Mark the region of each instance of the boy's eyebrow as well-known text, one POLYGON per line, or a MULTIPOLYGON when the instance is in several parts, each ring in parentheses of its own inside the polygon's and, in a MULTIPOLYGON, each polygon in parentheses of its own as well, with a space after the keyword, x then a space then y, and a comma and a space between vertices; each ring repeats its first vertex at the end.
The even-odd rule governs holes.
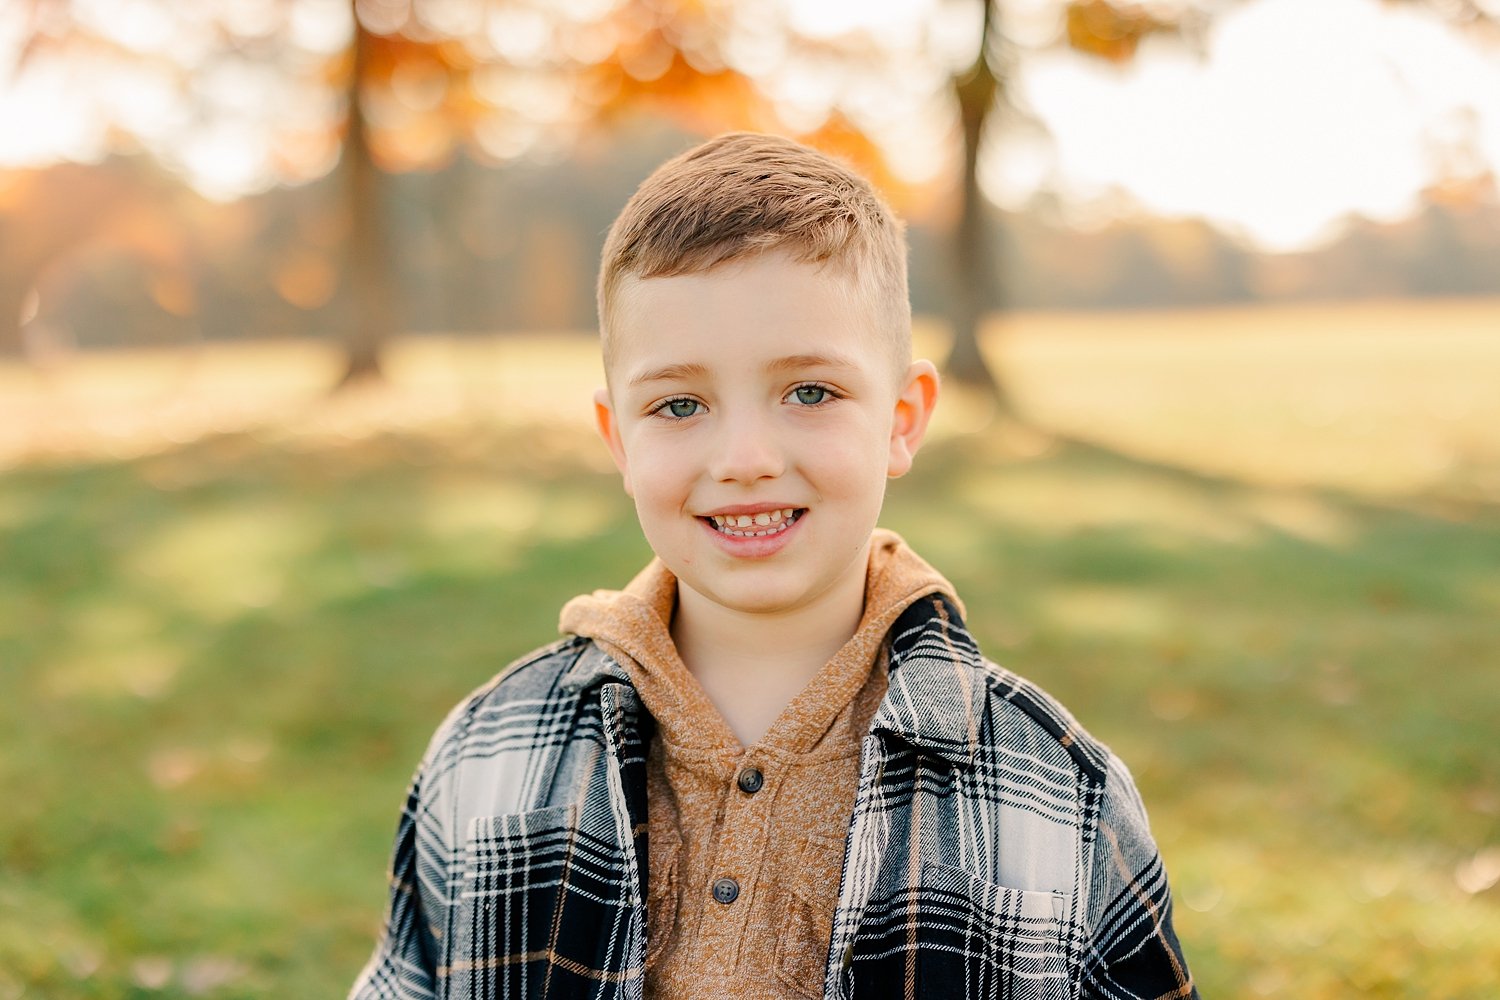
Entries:
MULTIPOLYGON (((814 367, 854 369, 858 367, 856 362, 842 355, 812 354, 799 354, 774 359, 766 365, 768 371, 794 370, 814 367)), ((709 371, 706 366, 696 363, 678 363, 642 372, 632 377, 627 384, 633 387, 652 382, 708 377, 709 371)))
POLYGON ((707 368, 701 364, 691 363, 674 364, 640 373, 632 377, 629 381, 629 386, 635 386, 650 382, 692 378, 706 376, 708 372, 707 368))
POLYGON ((844 368, 855 369, 859 367, 855 361, 842 355, 808 354, 799 354, 775 359, 767 364, 767 370, 776 371, 818 367, 844 368))

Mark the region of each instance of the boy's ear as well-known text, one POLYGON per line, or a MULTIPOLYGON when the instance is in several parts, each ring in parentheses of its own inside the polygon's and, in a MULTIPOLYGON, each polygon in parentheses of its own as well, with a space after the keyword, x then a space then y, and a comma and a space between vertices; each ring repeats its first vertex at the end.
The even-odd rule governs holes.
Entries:
POLYGON ((921 445, 939 393, 939 377, 934 365, 928 360, 916 360, 907 370, 896 399, 889 454, 888 476, 892 478, 900 477, 910 470, 916 453, 921 445))
POLYGON ((594 412, 596 429, 609 450, 614 462, 621 474, 626 494, 633 497, 633 491, 630 478, 627 458, 624 450, 617 418, 613 410, 608 390, 600 387, 594 394, 594 412))

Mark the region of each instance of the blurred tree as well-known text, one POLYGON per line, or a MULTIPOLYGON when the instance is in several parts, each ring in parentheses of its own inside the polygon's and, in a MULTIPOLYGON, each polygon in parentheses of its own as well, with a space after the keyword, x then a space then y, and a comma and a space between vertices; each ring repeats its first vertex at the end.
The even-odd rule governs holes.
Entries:
MULTIPOLYGON (((218 0, 183 9, 163 0, 141 0, 123 22, 80 0, 21 0, 25 22, 12 76, 72 70, 98 90, 150 76, 173 101, 161 114, 177 117, 180 126, 168 135, 160 119, 90 123, 107 132, 99 153, 145 147, 199 182, 190 166, 213 157, 195 157, 189 132, 209 133, 233 116, 222 105, 256 101, 231 89, 264 69, 284 79, 285 120, 258 134, 268 147, 265 183, 310 180, 336 163, 343 204, 333 245, 342 247, 344 385, 380 375, 382 348, 396 331, 401 313, 390 210, 392 174, 445 167, 461 148, 491 167, 539 147, 561 148, 583 125, 624 121, 631 108, 647 103, 706 132, 731 127, 778 128, 780 124, 758 89, 720 57, 722 5, 624 0, 618 3, 561 5, 539 0, 218 0), (326 115, 293 113, 331 98, 338 111, 326 115)), ((128 175, 77 164, 12 177, 0 210, 0 349, 19 350, 22 307, 43 268, 100 228, 133 194, 128 175)), ((326 246, 308 245, 261 277, 282 293, 311 285, 312 272, 326 272, 326 246)), ((871 152, 835 129, 835 142, 871 152)), ((322 298, 291 294, 293 303, 322 298)))
MULTIPOLYGON (((995 117, 1015 113, 1009 90, 1014 45, 1004 36, 1002 0, 979 0, 984 9, 974 62, 952 77, 952 90, 958 110, 963 144, 959 210, 952 243, 956 281, 950 314, 953 343, 944 367, 950 378, 988 393, 1004 413, 1015 416, 1015 404, 983 357, 978 337, 984 316, 1001 297, 999 279, 1005 263, 998 260, 997 242, 988 231, 989 210, 978 181, 979 156, 995 117)), ((1073 49, 1117 64, 1133 60, 1142 39, 1151 34, 1180 31, 1180 24, 1141 4, 1096 0, 1070 0, 1065 5, 1061 42, 1073 49)))
MULTIPOLYGON (((381 375, 381 351, 394 335, 398 302, 392 262, 393 251, 384 215, 387 200, 381 172, 372 154, 363 94, 380 62, 382 44, 359 16, 360 2, 352 0, 353 30, 350 66, 345 87, 345 124, 341 162, 349 238, 345 244, 345 272, 348 278, 353 315, 346 320, 344 370, 337 385, 344 386, 381 375)), ((400 63, 387 59, 392 69, 400 63)))
POLYGON ((501 162, 547 141, 560 148, 587 127, 619 122, 635 107, 650 103, 691 127, 716 131, 729 127, 775 127, 775 117, 755 86, 742 74, 726 66, 717 50, 722 36, 713 6, 688 0, 626 0, 597 9, 531 0, 353 0, 354 28, 347 78, 343 160, 350 226, 347 265, 355 313, 347 338, 347 364, 341 385, 379 374, 381 348, 393 334, 397 308, 392 246, 383 214, 387 174, 393 171, 431 168, 445 164, 462 144, 486 162, 501 162))
POLYGON ((986 223, 989 212, 978 179, 978 160, 986 126, 997 106, 1007 99, 1001 82, 1009 78, 1001 60, 1005 58, 1000 30, 999 0, 982 0, 983 16, 977 55, 966 71, 953 77, 953 92, 957 102, 963 143, 959 209, 952 245, 956 280, 950 314, 952 345, 944 367, 946 374, 957 381, 989 392, 1004 411, 1013 412, 1013 405, 981 353, 978 337, 983 318, 998 295, 999 262, 986 223))
MULTIPOLYGON (((238 140, 263 144, 265 164, 239 190, 312 180, 337 167, 343 218, 311 220, 296 245, 259 275, 292 307, 318 310, 330 299, 336 252, 342 255, 346 383, 379 374, 381 349, 403 320, 394 258, 431 250, 394 244, 406 231, 391 214, 393 175, 445 169, 463 149, 480 164, 502 165, 532 150, 554 156, 581 135, 628 127, 636 110, 647 107, 698 134, 741 128, 786 132, 850 159, 899 202, 913 187, 889 162, 903 134, 890 120, 919 113, 894 107, 936 66, 934 93, 945 93, 962 136, 959 207, 952 231, 954 290, 948 298, 955 342, 945 368, 953 379, 982 387, 1011 407, 978 347, 981 318, 1002 301, 998 274, 1018 271, 1000 256, 1008 242, 987 232, 994 219, 977 182, 980 151, 1018 113, 1009 84, 1020 46, 1004 32, 1005 0, 977 0, 978 48, 956 59, 928 52, 928 66, 911 77, 907 57, 923 43, 862 27, 817 32, 784 0, 212 0, 185 6, 165 0, 133 0, 129 18, 111 17, 107 6, 81 0, 18 0, 27 19, 15 75, 34 65, 92 80, 98 90, 155 80, 143 93, 167 96, 154 114, 109 120, 107 150, 144 148, 201 185, 201 164, 217 162, 223 122, 261 115, 238 140)), ((19 350, 21 306, 40 273, 131 200, 128 189, 78 179, 90 167, 68 167, 55 184, 17 173, 0 192, 0 350, 19 350)), ((1184 25, 1242 0, 1129 3, 1122 0, 1054 0, 1058 30, 1047 42, 1124 66, 1149 34, 1184 32, 1184 25)), ((1429 5, 1462 23, 1493 28, 1494 18, 1479 0, 1401 0, 1429 5)), ((448 218, 464 211, 462 193, 440 191, 448 218)), ((465 220, 465 230, 509 227, 510 219, 465 220)))
POLYGON ((799 36, 787 22, 786 6, 768 1, 734 4, 719 0, 622 0, 601 4, 558 4, 535 0, 353 0, 354 31, 347 71, 342 166, 351 234, 346 261, 356 317, 348 330, 345 383, 379 373, 380 347, 390 338, 397 314, 391 245, 382 211, 391 172, 442 167, 462 144, 483 162, 499 163, 539 146, 561 149, 581 135, 629 127, 633 115, 647 109, 689 131, 707 135, 733 128, 782 132, 844 157, 898 197, 910 187, 890 169, 880 142, 835 104, 808 125, 792 125, 772 92, 770 69, 783 68, 787 59, 803 59, 848 80, 869 80, 882 74, 882 51, 865 35, 833 42, 799 36), (766 75, 739 68, 730 50, 749 37, 784 48, 787 58, 769 63, 766 75))

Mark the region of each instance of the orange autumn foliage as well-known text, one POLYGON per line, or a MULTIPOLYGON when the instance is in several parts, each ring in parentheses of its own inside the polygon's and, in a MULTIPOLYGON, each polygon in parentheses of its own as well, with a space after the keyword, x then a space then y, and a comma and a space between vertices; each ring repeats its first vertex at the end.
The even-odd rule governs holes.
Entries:
POLYGON ((1135 56, 1141 40, 1152 34, 1178 31, 1178 25, 1161 18, 1142 5, 1113 3, 1108 0, 1070 0, 1065 11, 1065 32, 1068 45, 1078 51, 1119 64, 1129 61, 1135 56))

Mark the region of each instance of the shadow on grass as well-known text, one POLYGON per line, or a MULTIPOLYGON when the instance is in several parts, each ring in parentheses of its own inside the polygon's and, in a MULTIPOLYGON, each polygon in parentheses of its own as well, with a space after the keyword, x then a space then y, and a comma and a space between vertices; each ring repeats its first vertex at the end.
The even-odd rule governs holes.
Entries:
MULTIPOLYGON (((117 997, 153 985, 154 996, 186 996, 217 974, 216 996, 339 995, 368 950, 383 900, 381 873, 405 782, 433 728, 451 705, 515 657, 554 637, 558 608, 575 592, 624 584, 648 556, 628 501, 589 443, 564 434, 471 427, 317 446, 225 435, 137 461, 15 470, 0 478, 0 716, 9 734, 0 787, 14 807, 0 826, 0 962, 27 990, 51 997, 117 997)), ((990 436, 934 442, 911 477, 893 484, 884 519, 955 582, 986 651, 1055 693, 1134 766, 1170 860, 1178 852, 1190 892, 1236 902, 1187 916, 1202 945, 1204 983, 1240 984, 1263 955, 1241 954, 1245 929, 1306 904, 1234 881, 1228 855, 1275 860, 1320 894, 1351 859, 1431 856, 1445 885, 1450 858, 1495 835, 1500 773, 1485 721, 1498 715, 1500 521, 1488 509, 1467 520, 1375 505, 1325 491, 1274 490, 1141 461, 1074 440, 1021 460, 990 436)), ((1356 897, 1345 893, 1330 919, 1358 922, 1356 897)), ((1486 955, 1476 949, 1443 960, 1474 969, 1486 955)), ((1336 965, 1317 973, 1346 983, 1354 973, 1336 965)), ((1375 961, 1376 941, 1345 964, 1375 961)))
POLYGON ((1101 447, 1063 440, 1031 459, 1000 460, 1003 440, 952 439, 923 454, 922 479, 893 488, 888 520, 949 574, 969 605, 970 622, 990 655, 1050 689, 1133 766, 1178 883, 1183 937, 1208 955, 1197 969, 1206 995, 1243 995, 1293 982, 1308 996, 1420 996, 1440 981, 1439 995, 1484 996, 1483 964, 1500 956, 1485 935, 1500 927, 1493 898, 1456 888, 1476 853, 1500 831, 1500 764, 1488 736, 1500 699, 1500 518, 1492 505, 1458 518, 1446 498, 1415 498, 1392 507, 1327 490, 1270 488, 1132 458, 1101 447), (1354 931, 1337 950, 1306 947, 1377 912, 1387 931, 1354 931), (1439 938, 1461 951, 1456 963, 1431 957, 1439 938), (1283 927, 1284 945, 1267 946, 1270 927, 1283 927))
POLYGON ((1260 751, 1295 759, 1338 727, 1344 739, 1363 736, 1371 754, 1397 749, 1400 763, 1422 765, 1421 780, 1498 775, 1472 730, 1452 724, 1500 708, 1500 683, 1484 663, 1500 643, 1500 511, 1487 507, 1467 521, 1383 505, 1333 491, 1273 489, 1138 459, 1090 444, 1067 441, 1032 461, 987 461, 983 441, 955 439, 923 454, 922 481, 894 487, 887 517, 948 572, 971 606, 972 624, 999 658, 1040 658, 1015 668, 1066 689, 1074 707, 1097 705, 1104 721, 1132 702, 1145 719, 1177 722, 1222 707, 1216 728, 1277 726, 1276 747, 1260 751))

